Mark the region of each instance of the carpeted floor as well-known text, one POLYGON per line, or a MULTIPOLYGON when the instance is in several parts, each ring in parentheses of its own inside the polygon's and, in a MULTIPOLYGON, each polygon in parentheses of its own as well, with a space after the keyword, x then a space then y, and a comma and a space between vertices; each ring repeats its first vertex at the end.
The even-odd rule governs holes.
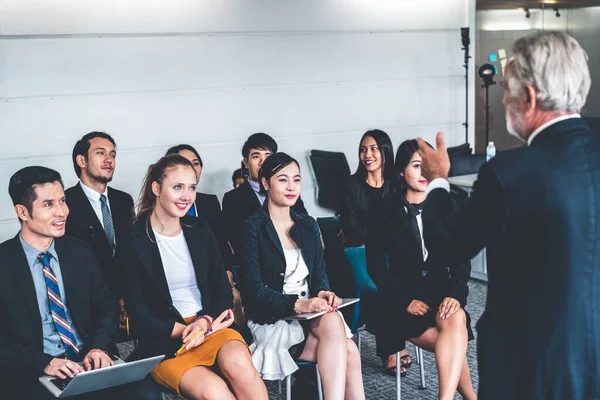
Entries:
MULTIPOLYGON (((383 374, 381 360, 375 355, 375 337, 367 332, 361 332, 362 350, 363 375, 366 398, 375 400, 396 399, 395 377, 383 374)), ((413 363, 406 377, 402 379, 402 400, 408 400, 437 399, 438 388, 436 367, 433 354, 424 352, 424 361, 426 385, 425 389, 420 389, 420 378, 419 369, 414 352, 414 348, 410 343, 408 347, 413 363)), ((476 336, 475 324, 479 319, 485 306, 487 284, 477 281, 471 281, 469 285, 470 291, 467 308, 472 318, 473 329, 476 336)), ((467 356, 475 389, 477 390, 478 382, 476 356, 476 340, 469 342, 467 356)), ((285 384, 284 386, 284 394, 278 395, 278 384, 274 382, 267 382, 267 387, 269 391, 269 398, 275 400, 285 400, 285 384)), ((128 353, 132 349, 129 343, 119 344, 122 353, 128 353)), ((168 399, 177 399, 177 396, 167 395, 168 399)), ((456 399, 462 398, 457 394, 456 399)))

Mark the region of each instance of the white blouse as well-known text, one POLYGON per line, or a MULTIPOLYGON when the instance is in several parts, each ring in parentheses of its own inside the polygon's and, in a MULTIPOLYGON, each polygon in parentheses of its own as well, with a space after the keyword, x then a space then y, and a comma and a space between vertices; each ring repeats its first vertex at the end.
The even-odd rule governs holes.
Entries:
POLYGON ((284 249, 284 253, 286 262, 286 269, 284 279, 283 294, 297 294, 300 299, 306 299, 310 297, 308 287, 307 278, 309 274, 308 268, 304 260, 300 249, 284 249))
POLYGON ((201 294, 197 284, 197 280, 194 267, 183 231, 176 236, 172 237, 164 236, 154 231, 171 297, 174 306, 184 319, 196 315, 202 308, 201 294))

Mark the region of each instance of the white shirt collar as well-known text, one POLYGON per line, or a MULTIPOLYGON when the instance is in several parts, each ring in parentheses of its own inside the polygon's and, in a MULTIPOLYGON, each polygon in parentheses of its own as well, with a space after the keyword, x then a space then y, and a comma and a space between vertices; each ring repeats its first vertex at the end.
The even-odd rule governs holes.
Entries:
POLYGON ((530 146, 534 138, 541 132, 550 126, 555 124, 564 120, 575 118, 581 118, 581 115, 579 113, 576 113, 572 114, 561 116, 547 122, 539 127, 528 137, 527 141, 527 145, 530 146))
MULTIPOLYGON (((91 188, 87 186, 81 181, 79 183, 82 189, 86 195, 89 199, 96 202, 100 202, 100 198, 101 194, 91 188)), ((107 200, 108 198, 108 187, 107 185, 103 194, 106 196, 107 200)))

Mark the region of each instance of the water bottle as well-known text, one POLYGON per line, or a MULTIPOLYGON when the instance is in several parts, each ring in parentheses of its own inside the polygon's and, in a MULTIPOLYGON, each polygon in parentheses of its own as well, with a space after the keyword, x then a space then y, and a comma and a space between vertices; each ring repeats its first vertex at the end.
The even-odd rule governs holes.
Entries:
POLYGON ((496 149, 494 145, 494 142, 490 141, 486 149, 486 161, 488 161, 496 155, 496 149))

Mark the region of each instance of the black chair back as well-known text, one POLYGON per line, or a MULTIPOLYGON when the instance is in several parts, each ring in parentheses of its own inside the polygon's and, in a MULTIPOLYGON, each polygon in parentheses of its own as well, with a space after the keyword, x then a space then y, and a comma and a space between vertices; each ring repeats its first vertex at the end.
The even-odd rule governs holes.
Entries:
POLYGON ((312 150, 310 157, 311 162, 315 175, 318 187, 318 192, 317 201, 320 206, 339 212, 341 200, 340 194, 342 190, 342 186, 345 178, 350 175, 350 169, 345 154, 341 152, 335 152, 316 150, 312 150))
POLYGON ((450 156, 451 168, 449 176, 457 176, 473 174, 478 173, 479 169, 485 162, 485 155, 475 154, 467 154, 463 155, 454 155, 450 156))

